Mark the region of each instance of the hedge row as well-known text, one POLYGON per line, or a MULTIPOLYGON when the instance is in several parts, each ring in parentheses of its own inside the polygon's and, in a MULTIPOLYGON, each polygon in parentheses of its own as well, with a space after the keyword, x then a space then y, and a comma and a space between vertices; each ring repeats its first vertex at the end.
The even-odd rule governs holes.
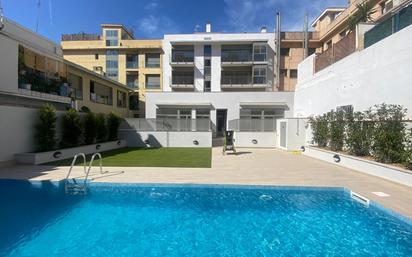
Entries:
POLYGON ((363 112, 353 112, 353 110, 333 110, 320 116, 312 117, 310 120, 313 132, 313 140, 316 145, 320 147, 327 147, 334 151, 347 151, 349 154, 357 156, 371 156, 377 161, 385 163, 402 163, 412 170, 412 129, 408 129, 405 121, 406 113, 406 109, 399 105, 380 104, 374 106, 363 112))
POLYGON ((96 114, 89 112, 82 118, 75 109, 69 109, 63 116, 61 120, 61 127, 62 131, 60 139, 57 139, 56 134, 56 124, 57 120, 56 111, 53 106, 46 104, 39 109, 38 121, 35 126, 35 140, 37 144, 37 152, 54 150, 56 147, 65 148, 104 142, 107 141, 112 141, 117 139, 117 134, 121 119, 118 115, 111 113, 108 115, 100 114, 96 114))

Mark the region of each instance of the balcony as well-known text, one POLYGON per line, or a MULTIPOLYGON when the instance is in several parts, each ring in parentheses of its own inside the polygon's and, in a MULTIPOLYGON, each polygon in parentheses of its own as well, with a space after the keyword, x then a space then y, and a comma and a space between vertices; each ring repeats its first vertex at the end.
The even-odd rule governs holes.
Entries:
POLYGON ((172 88, 185 89, 193 89, 194 87, 194 76, 193 74, 189 75, 181 74, 172 74, 171 82, 170 84, 172 88))
POLYGON ((170 63, 173 66, 194 66, 194 52, 192 51, 177 50, 173 50, 172 53, 170 63))
POLYGON ((241 65, 251 65, 253 64, 252 51, 248 49, 244 49, 246 50, 222 50, 221 55, 221 61, 223 66, 226 65, 234 65, 232 64, 241 65))
POLYGON ((88 41, 97 40, 101 40, 101 36, 97 34, 79 33, 77 34, 63 34, 61 38, 62 41, 88 41))
MULTIPOLYGON (((290 41, 302 41, 304 38, 304 33, 302 32, 296 32, 291 31, 293 32, 281 32, 281 40, 290 41)), ((319 33, 317 32, 308 32, 308 39, 311 40, 319 40, 319 33)))
POLYGON ((265 78, 253 77, 252 78, 252 74, 243 75, 222 75, 221 80, 221 88, 226 89, 235 88, 239 89, 244 88, 248 89, 257 88, 266 88, 267 84, 265 78))

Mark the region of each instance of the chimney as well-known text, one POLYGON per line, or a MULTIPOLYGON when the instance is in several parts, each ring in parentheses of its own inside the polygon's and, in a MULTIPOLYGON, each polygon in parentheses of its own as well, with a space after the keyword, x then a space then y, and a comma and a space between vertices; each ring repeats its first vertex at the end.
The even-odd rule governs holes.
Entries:
POLYGON ((210 33, 211 31, 211 24, 212 23, 208 22, 206 24, 206 33, 210 33))
POLYGON ((260 30, 261 33, 267 33, 267 27, 266 26, 262 26, 260 30))

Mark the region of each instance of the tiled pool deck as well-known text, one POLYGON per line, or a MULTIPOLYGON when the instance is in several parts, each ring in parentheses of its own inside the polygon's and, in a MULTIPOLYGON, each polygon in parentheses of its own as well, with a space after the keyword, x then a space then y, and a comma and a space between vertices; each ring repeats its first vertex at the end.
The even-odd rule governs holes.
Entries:
MULTIPOLYGON (((106 174, 93 173, 90 177, 99 182, 140 183, 176 183, 262 185, 299 186, 317 186, 344 187, 356 192, 382 205, 412 219, 412 188, 398 184, 382 179, 330 164, 304 156, 278 150, 268 149, 241 149, 238 155, 222 155, 221 148, 214 148, 212 152, 212 168, 153 168, 131 167, 104 167, 106 174), (385 197, 380 197, 371 192, 383 192, 391 196, 385 197)), ((68 167, 26 166, 15 166, 0 169, 0 178, 40 180, 52 180, 56 181, 64 179, 68 171, 68 167)), ((80 177, 84 175, 82 167, 74 167, 72 177, 80 177)), ((97 167, 92 170, 98 172, 97 167)))

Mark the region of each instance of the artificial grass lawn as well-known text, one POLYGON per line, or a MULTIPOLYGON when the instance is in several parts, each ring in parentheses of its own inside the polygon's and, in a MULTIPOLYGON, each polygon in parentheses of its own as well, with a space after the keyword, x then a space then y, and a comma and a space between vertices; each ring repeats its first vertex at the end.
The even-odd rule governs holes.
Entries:
MULTIPOLYGON (((103 161, 103 166, 120 167, 181 167, 204 168, 211 168, 211 148, 122 148, 101 153, 103 161)), ((46 163, 43 165, 64 166, 71 166, 72 158, 58 161, 46 163)), ((78 158, 76 164, 81 166, 82 158, 78 158)), ((99 163, 96 159, 92 165, 96 167, 99 163)), ((88 155, 86 160, 90 161, 91 155, 88 155)))

